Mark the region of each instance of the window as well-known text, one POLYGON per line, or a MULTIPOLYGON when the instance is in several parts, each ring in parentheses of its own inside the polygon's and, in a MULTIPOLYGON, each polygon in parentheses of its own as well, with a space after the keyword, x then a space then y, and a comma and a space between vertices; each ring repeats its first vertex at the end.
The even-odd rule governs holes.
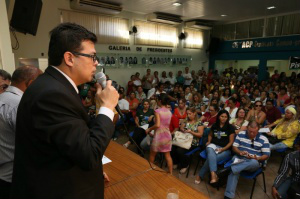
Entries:
POLYGON ((184 47, 187 48, 202 48, 203 46, 203 32, 201 30, 189 29, 184 29, 184 31, 187 35, 187 36, 184 42, 184 47))
POLYGON ((168 25, 149 22, 141 21, 135 21, 134 23, 137 28, 138 32, 135 36, 135 45, 145 45, 160 46, 173 47, 177 46, 178 42, 177 33, 177 28, 173 26, 168 25))
POLYGON ((76 23, 83 26, 89 30, 90 31, 96 34, 98 41, 98 43, 103 44, 129 44, 129 23, 128 19, 116 18, 114 17, 102 16, 87 14, 77 12, 67 11, 62 11, 62 22, 71 22, 76 23))

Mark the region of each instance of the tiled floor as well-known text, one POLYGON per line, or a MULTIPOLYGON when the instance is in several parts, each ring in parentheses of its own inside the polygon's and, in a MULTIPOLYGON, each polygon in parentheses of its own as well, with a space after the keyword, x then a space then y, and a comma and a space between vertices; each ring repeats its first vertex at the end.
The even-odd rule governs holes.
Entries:
MULTIPOLYGON (((266 185, 266 193, 264 193, 263 186, 263 179, 262 175, 257 176, 257 180, 253 195, 253 199, 272 199, 271 190, 272 185, 277 174, 281 159, 280 155, 274 153, 269 160, 266 170, 264 171, 265 175, 266 185)), ((193 162, 190 169, 189 177, 186 179, 186 174, 180 175, 178 170, 173 170, 173 175, 177 177, 184 182, 208 196, 212 199, 220 199, 224 198, 225 185, 218 190, 212 187, 207 183, 209 179, 206 179, 198 185, 194 184, 195 177, 194 175, 194 170, 196 166, 198 156, 194 156, 193 162)), ((245 178, 240 177, 238 184, 235 199, 250 199, 250 196, 253 183, 253 180, 243 179, 245 178)), ((127 136, 121 134, 116 142, 123 144, 128 140, 127 136)), ((131 144, 128 150, 137 151, 136 147, 131 144)), ((202 166, 200 165, 196 174, 196 176, 202 166)), ((165 166, 164 169, 168 169, 165 166)), ((148 157, 148 154, 145 156, 148 157)))

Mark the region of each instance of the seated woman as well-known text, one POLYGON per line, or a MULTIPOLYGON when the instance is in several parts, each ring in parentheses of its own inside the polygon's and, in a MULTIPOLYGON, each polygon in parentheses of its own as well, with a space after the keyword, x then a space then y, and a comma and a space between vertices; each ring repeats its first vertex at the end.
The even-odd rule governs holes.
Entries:
POLYGON ((179 107, 175 108, 174 113, 174 115, 178 118, 180 123, 187 117, 186 110, 186 100, 182 98, 181 99, 180 98, 178 102, 178 106, 179 107))
POLYGON ((217 118, 217 116, 219 109, 218 105, 214 104, 216 105, 211 105, 209 108, 208 112, 205 113, 201 116, 200 121, 205 124, 203 125, 208 128, 209 128, 216 122, 217 118))
POLYGON ((195 107, 195 108, 197 112, 197 114, 201 116, 203 114, 201 113, 205 111, 205 105, 202 100, 202 97, 200 93, 196 93, 194 94, 193 95, 193 101, 190 105, 190 107, 195 107))
POLYGON ((274 105, 274 101, 271 99, 267 99, 266 104, 266 115, 267 125, 271 124, 277 120, 281 118, 281 114, 280 110, 276 107, 274 105))
POLYGON ((236 106, 236 104, 237 100, 235 98, 231 97, 228 101, 228 106, 225 108, 226 112, 227 110, 230 116, 230 118, 235 118, 236 114, 236 113, 238 109, 236 106))
POLYGON ((252 121, 252 120, 257 122, 260 125, 262 125, 264 122, 266 118, 266 114, 262 111, 262 107, 263 105, 262 101, 256 101, 254 105, 255 105, 253 110, 252 108, 252 110, 248 112, 246 119, 248 121, 252 121))
POLYGON ((235 133, 237 134, 241 131, 245 131, 247 128, 249 122, 245 119, 246 114, 244 113, 246 112, 244 108, 239 108, 237 111, 235 118, 230 119, 229 123, 233 125, 235 128, 235 133))
POLYGON ((251 102, 250 98, 246 95, 245 95, 241 97, 241 107, 243 107, 245 111, 245 112, 246 117, 248 113, 251 109, 252 111, 253 105, 251 102))
POLYGON ((297 113, 294 107, 290 106, 285 109, 285 116, 282 118, 275 121, 275 122, 271 124, 266 126, 267 128, 271 128, 274 126, 276 126, 272 131, 267 134, 277 139, 274 140, 272 144, 272 140, 274 139, 270 139, 270 147, 271 150, 275 150, 285 148, 292 148, 293 146, 294 141, 298 134, 299 133, 300 125, 296 117, 297 113))
POLYGON ((137 88, 136 95, 137 100, 138 98, 139 104, 142 104, 143 100, 146 99, 146 95, 143 91, 143 90, 142 86, 138 86, 137 88))
POLYGON ((136 114, 136 111, 138 107, 139 102, 137 98, 136 99, 136 95, 135 92, 131 91, 133 92, 130 92, 129 98, 127 100, 129 103, 129 107, 130 113, 131 113, 133 118, 135 118, 136 114))
POLYGON ((221 110, 218 114, 216 123, 212 126, 208 137, 208 141, 206 144, 206 148, 207 158, 203 166, 200 170, 199 175, 196 177, 195 184, 200 184, 201 180, 203 180, 206 173, 210 170, 211 179, 210 184, 214 184, 218 182, 218 178, 216 173, 217 169, 217 162, 218 162, 231 156, 231 147, 234 141, 235 134, 235 130, 233 126, 229 122, 229 113, 225 110, 221 110))
POLYGON ((189 150, 173 145, 172 147, 171 154, 173 161, 174 167, 173 165, 174 170, 179 165, 180 169, 181 167, 180 173, 182 174, 186 173, 187 170, 189 166, 189 158, 184 154, 186 153, 190 150, 193 150, 195 147, 199 146, 199 138, 201 138, 203 134, 204 128, 203 124, 198 120, 198 116, 195 108, 193 107, 189 107, 191 108, 187 108, 187 117, 181 125, 180 127, 180 131, 185 133, 189 133, 193 135, 193 139, 192 142, 191 147, 189 150))
POLYGON ((185 100, 191 102, 192 100, 192 93, 190 87, 189 86, 185 88, 185 100))
MULTIPOLYGON (((150 100, 144 100, 143 104, 143 108, 142 110, 138 110, 135 118, 135 122, 136 126, 134 130, 134 132, 132 138, 136 144, 140 145, 141 141, 146 137, 145 129, 145 126, 143 125, 149 125, 147 128, 150 126, 153 121, 154 116, 154 112, 153 109, 150 109, 150 100)), ((123 145, 126 149, 131 143, 131 140, 129 140, 123 145)))

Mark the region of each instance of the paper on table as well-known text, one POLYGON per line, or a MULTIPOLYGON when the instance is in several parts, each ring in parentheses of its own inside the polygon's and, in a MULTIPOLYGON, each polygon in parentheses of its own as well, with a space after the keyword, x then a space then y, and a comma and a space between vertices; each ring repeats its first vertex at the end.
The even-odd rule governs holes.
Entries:
POLYGON ((113 162, 111 160, 104 155, 103 154, 102 163, 103 165, 108 163, 113 162))
POLYGON ((268 128, 260 128, 259 131, 261 133, 266 133, 270 132, 270 129, 268 128))
POLYGON ((145 130, 148 129, 149 125, 150 124, 146 124, 141 126, 140 127, 145 130))

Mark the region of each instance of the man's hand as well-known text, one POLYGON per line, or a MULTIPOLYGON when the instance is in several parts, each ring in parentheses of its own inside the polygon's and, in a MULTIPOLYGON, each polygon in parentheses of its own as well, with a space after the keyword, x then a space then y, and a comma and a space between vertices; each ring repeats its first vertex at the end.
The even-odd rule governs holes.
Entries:
POLYGON ((118 92, 116 90, 111 84, 112 83, 111 80, 108 80, 105 88, 103 90, 101 86, 101 85, 97 83, 96 86, 97 87, 96 98, 100 100, 101 106, 108 108, 112 110, 115 108, 118 102, 119 96, 118 92))
POLYGON ((242 156, 248 156, 248 152, 246 151, 241 151, 239 155, 242 156))

